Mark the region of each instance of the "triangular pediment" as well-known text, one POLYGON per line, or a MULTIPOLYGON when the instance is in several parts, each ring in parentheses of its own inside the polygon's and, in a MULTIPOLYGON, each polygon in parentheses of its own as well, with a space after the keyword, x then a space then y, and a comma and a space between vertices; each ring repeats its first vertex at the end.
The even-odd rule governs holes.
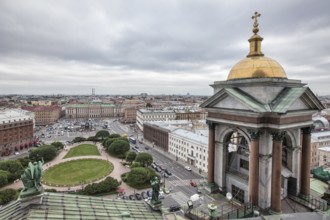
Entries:
POLYGON ((214 107, 219 108, 227 108, 231 109, 246 110, 251 110, 245 105, 244 105, 240 102, 234 98, 230 96, 226 96, 226 97, 214 105, 214 107))
POLYGON ((283 89, 279 95, 274 99, 270 105, 272 112, 283 113, 287 113, 288 111, 292 111, 315 110, 319 110, 317 111, 324 109, 324 107, 320 101, 318 99, 308 87, 301 87, 299 88, 287 88, 283 89))
POLYGON ((224 88, 222 89, 207 100, 200 107, 207 108, 239 110, 250 111, 260 113, 271 112, 284 114, 291 111, 321 110, 325 108, 318 99, 308 87, 298 87, 293 88, 286 88, 281 91, 270 103, 262 103, 253 97, 238 88, 224 88))
POLYGON ((206 108, 218 108, 236 110, 242 110, 256 112, 267 112, 267 107, 251 96, 250 96, 241 90, 237 88, 224 88, 215 94, 207 100, 201 105, 201 107, 206 108))

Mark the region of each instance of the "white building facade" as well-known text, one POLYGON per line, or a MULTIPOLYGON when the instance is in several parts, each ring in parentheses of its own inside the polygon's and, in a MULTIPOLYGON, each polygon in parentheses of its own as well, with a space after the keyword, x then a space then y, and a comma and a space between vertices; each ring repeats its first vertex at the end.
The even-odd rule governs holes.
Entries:
POLYGON ((174 111, 172 110, 164 110, 146 109, 138 109, 136 115, 136 123, 140 130, 143 131, 143 126, 144 122, 159 121, 175 120, 176 115, 174 111))
POLYGON ((207 172, 208 168, 208 136, 205 130, 200 130, 195 132, 182 129, 177 129, 169 133, 169 147, 168 149, 169 153, 175 156, 177 160, 182 160, 188 163, 190 166, 195 167, 203 172, 207 172))

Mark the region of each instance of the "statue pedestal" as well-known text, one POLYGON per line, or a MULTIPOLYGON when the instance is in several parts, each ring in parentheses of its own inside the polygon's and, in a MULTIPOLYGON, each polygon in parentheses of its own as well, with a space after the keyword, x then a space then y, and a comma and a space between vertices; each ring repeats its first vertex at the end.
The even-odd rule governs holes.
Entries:
POLYGON ((162 206, 162 202, 160 200, 158 203, 154 204, 150 201, 152 200, 148 200, 147 203, 152 209, 156 211, 160 211, 162 206))
POLYGON ((20 193, 19 198, 23 199, 24 198, 37 195, 42 194, 44 191, 43 187, 39 187, 39 189, 35 187, 27 189, 23 189, 20 193))

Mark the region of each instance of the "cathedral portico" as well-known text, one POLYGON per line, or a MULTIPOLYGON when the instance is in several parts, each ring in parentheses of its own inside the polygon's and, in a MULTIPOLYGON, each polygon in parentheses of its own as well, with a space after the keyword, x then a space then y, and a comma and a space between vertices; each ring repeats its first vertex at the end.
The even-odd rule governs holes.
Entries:
POLYGON ((263 39, 258 34, 259 29, 257 19, 260 15, 255 13, 254 20, 253 36, 249 39, 250 51, 246 58, 236 64, 230 72, 226 81, 216 81, 211 85, 214 89, 214 95, 200 106, 208 111, 207 121, 209 125, 209 167, 208 179, 209 183, 216 183, 222 193, 230 192, 237 201, 244 202, 251 202, 255 205, 265 209, 269 208, 275 212, 281 212, 281 200, 289 194, 295 195, 299 193, 309 195, 310 150, 311 150, 309 129, 312 124, 312 114, 324 108, 312 91, 303 83, 299 80, 288 79, 282 66, 272 59, 265 57, 261 50, 261 43, 263 39))

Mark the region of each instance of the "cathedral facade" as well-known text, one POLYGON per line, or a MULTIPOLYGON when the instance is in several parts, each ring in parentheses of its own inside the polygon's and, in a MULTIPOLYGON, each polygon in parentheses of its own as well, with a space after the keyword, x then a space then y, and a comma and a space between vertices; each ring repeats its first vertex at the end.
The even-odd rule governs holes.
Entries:
POLYGON ((223 193, 231 193, 233 197, 241 202, 251 202, 255 205, 264 209, 268 208, 276 213, 281 212, 281 200, 290 194, 295 195, 301 194, 306 196, 310 194, 311 133, 312 122, 312 114, 325 108, 311 90, 299 80, 289 79, 283 67, 276 61, 265 56, 261 51, 261 43, 263 38, 258 35, 258 18, 260 14, 256 13, 254 18, 253 35, 249 40, 250 51, 247 57, 237 63, 230 71, 226 81, 215 81, 212 86, 215 94, 201 105, 208 111, 207 122, 209 126, 208 173, 208 182, 216 184, 223 193))

